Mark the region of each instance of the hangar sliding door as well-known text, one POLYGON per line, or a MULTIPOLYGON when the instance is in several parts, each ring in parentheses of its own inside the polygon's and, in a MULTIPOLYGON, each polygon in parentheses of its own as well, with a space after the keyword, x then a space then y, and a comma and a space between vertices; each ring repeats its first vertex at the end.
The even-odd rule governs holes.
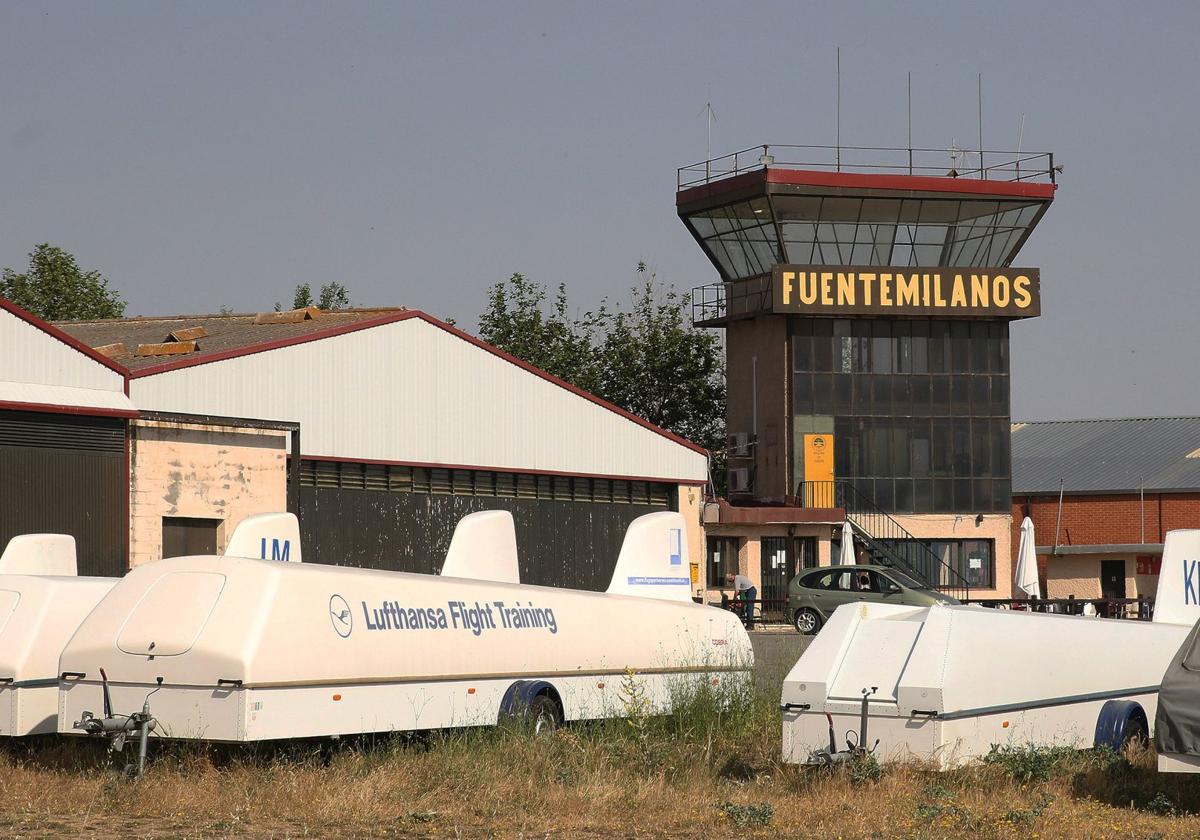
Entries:
POLYGON ((0 411, 0 551, 11 537, 26 533, 64 533, 75 537, 80 575, 121 576, 126 570, 127 523, 126 516, 127 472, 125 462, 126 420, 116 418, 10 411, 0 411))
POLYGON ((301 539, 308 562, 430 573, 439 572, 456 525, 464 515, 483 510, 509 510, 514 516, 522 583, 601 591, 608 587, 628 523, 642 514, 677 508, 672 485, 596 478, 304 460, 301 472, 300 501, 301 539))

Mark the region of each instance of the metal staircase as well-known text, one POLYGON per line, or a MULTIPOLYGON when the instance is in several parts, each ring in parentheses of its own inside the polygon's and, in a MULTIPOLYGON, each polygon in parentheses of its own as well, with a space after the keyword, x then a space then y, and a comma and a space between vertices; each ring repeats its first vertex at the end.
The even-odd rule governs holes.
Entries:
POLYGON ((839 508, 845 511, 847 525, 853 527, 855 541, 871 554, 874 562, 898 568, 922 583, 959 600, 966 601, 969 596, 970 584, 963 575, 932 552, 924 541, 914 536, 895 519, 846 480, 802 482, 798 488, 801 504, 806 507, 839 508))

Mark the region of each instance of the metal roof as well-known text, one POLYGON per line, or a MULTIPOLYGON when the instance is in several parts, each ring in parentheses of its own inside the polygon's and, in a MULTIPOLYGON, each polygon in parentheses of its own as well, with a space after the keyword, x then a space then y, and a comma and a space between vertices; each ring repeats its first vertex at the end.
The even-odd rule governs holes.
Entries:
POLYGON ((402 312, 404 308, 377 308, 324 311, 315 318, 291 323, 255 323, 256 315, 250 314, 144 317, 104 320, 58 322, 54 326, 91 348, 120 343, 126 344, 128 353, 114 357, 114 361, 134 372, 182 359, 200 359, 257 345, 305 336, 402 312), (167 356, 137 356, 138 345, 167 342, 172 331, 202 326, 207 333, 198 340, 196 350, 185 355, 167 356))
POLYGON ((1200 417, 1159 417, 1014 423, 1012 435, 1012 486, 1014 495, 1058 493, 1061 480, 1067 493, 1087 493, 1200 490, 1200 458, 1195 454, 1200 445, 1200 417))

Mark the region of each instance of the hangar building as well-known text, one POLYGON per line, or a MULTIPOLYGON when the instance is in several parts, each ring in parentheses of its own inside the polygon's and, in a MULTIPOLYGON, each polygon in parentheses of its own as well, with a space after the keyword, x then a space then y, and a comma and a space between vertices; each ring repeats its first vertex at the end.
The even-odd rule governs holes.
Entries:
POLYGON ((132 431, 130 562, 143 562, 164 552, 169 528, 190 527, 173 541, 218 548, 243 514, 288 505, 300 515, 305 559, 313 561, 431 572, 438 569, 457 520, 469 512, 492 508, 510 509, 516 519, 523 578, 537 584, 605 588, 628 521, 646 512, 677 508, 692 523, 693 579, 699 586, 700 493, 707 476, 707 452, 419 311, 402 309, 307 311, 59 323, 76 345, 104 350, 106 362, 92 361, 103 370, 126 369, 129 399, 147 426, 132 431))

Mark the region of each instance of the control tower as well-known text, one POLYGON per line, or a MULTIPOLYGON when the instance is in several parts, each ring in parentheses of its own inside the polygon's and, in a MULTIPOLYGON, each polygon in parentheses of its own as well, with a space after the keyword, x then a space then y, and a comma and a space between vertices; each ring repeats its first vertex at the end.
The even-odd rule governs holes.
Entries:
POLYGON ((720 278, 693 291, 693 323, 726 330, 728 393, 728 497, 706 513, 710 578, 734 564, 760 581, 760 598, 782 598, 787 579, 801 567, 829 562, 846 531, 853 533, 859 562, 890 564, 960 597, 1007 597, 1011 590, 1011 504, 1009 323, 1040 315, 1040 271, 1019 264, 1018 254, 1055 198, 1057 171, 1050 153, 764 145, 678 169, 677 212, 720 278))

